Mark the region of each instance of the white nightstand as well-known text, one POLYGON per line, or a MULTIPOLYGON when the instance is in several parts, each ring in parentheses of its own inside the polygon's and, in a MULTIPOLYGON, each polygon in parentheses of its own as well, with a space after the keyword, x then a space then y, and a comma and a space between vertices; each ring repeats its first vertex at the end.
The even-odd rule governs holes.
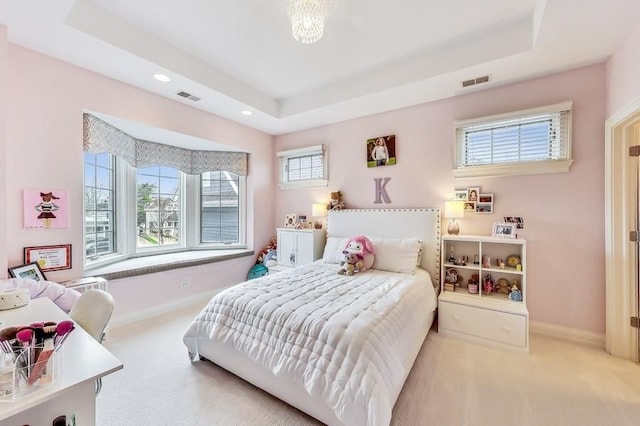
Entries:
POLYGON ((323 229, 307 229, 277 228, 277 258, 279 267, 293 267, 311 263, 321 258, 323 253, 326 236, 326 231, 323 229))

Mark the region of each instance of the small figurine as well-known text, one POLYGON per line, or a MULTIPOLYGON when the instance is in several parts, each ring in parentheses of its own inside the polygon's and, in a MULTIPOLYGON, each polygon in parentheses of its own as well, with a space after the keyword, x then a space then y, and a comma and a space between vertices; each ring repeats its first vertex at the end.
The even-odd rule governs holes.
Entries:
POLYGON ((474 254, 474 261, 473 263, 477 265, 479 265, 480 264, 479 259, 479 257, 477 253, 475 256, 474 254))
POLYGON ((472 274, 471 278, 469 278, 467 286, 467 289, 468 293, 472 294, 476 294, 478 293, 479 275, 477 274, 472 274))
POLYGON ((516 271, 521 272, 522 270, 522 266, 521 264, 517 264, 516 267, 516 271))
POLYGON ((446 273, 445 282, 450 283, 457 284, 458 278, 458 274, 456 270, 451 268, 452 269, 447 269, 446 273))
POLYGON ((512 284, 511 291, 508 296, 510 300, 517 301, 519 302, 522 301, 522 294, 520 290, 516 284, 512 284))
POLYGON ((450 253, 448 258, 448 262, 450 263, 454 263, 455 265, 456 258, 455 260, 454 252, 454 248, 452 245, 450 248, 450 253))
POLYGON ((497 263, 500 269, 505 269, 505 264, 504 259, 498 259, 497 263))
POLYGON ((489 256, 484 256, 483 259, 482 267, 485 268, 490 268, 491 264, 491 260, 489 256))
POLYGON ((483 285, 483 291, 486 295, 490 295, 494 290, 494 283, 491 275, 489 274, 485 277, 483 285))

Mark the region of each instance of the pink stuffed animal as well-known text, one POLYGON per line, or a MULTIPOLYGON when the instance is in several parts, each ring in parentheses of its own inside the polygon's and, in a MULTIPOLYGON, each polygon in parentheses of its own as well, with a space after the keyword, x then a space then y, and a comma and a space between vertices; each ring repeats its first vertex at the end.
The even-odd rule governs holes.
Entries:
POLYGON ((351 253, 361 254, 362 258, 363 265, 360 269, 361 272, 371 268, 373 264, 374 260, 374 255, 375 251, 372 243, 367 237, 363 236, 355 236, 350 238, 347 242, 345 250, 351 253))

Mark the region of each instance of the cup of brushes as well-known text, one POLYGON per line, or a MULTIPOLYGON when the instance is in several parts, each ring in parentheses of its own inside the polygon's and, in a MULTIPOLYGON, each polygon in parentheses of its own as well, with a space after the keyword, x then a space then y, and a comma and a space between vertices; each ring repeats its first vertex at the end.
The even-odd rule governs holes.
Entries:
POLYGON ((0 330, 0 400, 14 398, 17 394, 30 391, 36 385, 49 383, 53 381, 59 368, 54 367, 56 360, 59 356, 59 351, 67 337, 75 328, 73 321, 65 320, 58 323, 52 322, 33 323, 26 326, 9 326, 0 330))

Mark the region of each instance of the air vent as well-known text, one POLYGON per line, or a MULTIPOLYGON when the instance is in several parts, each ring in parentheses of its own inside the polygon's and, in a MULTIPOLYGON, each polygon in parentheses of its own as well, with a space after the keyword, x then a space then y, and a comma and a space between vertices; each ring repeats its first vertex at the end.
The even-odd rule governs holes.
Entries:
POLYGON ((195 102, 201 100, 201 98, 195 96, 189 93, 182 91, 180 92, 178 92, 177 95, 195 102))
POLYGON ((461 84, 463 88, 483 83, 486 83, 490 81, 490 75, 487 75, 479 77, 473 79, 462 81, 461 84))

